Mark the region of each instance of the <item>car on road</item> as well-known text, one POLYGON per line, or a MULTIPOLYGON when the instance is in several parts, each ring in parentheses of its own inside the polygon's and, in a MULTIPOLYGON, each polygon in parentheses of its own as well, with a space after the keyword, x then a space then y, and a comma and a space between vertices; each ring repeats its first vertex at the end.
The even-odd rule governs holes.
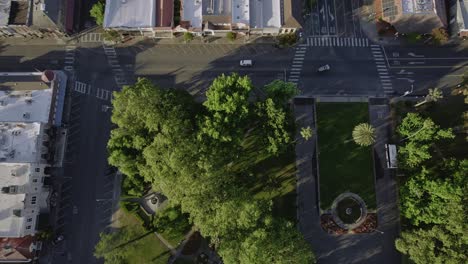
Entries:
POLYGON ((318 68, 317 71, 318 72, 325 72, 330 70, 331 69, 329 65, 327 64, 325 65, 324 65, 318 68))
POLYGON ((241 60, 240 62, 240 66, 243 67, 252 67, 253 65, 253 61, 251 60, 241 60))
POLYGON ((53 245, 57 245, 65 239, 64 235, 59 235, 57 236, 56 236, 52 242, 53 245))

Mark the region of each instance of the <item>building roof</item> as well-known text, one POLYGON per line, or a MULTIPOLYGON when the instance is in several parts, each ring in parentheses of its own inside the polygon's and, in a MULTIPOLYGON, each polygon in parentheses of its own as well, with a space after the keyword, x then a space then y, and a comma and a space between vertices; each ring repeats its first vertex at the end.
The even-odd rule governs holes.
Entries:
POLYGON ((182 16, 181 20, 184 21, 188 21, 190 24, 189 28, 201 28, 202 26, 202 0, 182 0, 182 10, 181 14, 182 16))
POLYGON ((4 122, 0 122, 0 162, 11 162, 15 163, 22 162, 37 162, 40 160, 41 150, 41 123, 24 123, 4 122))
POLYGON ((103 25, 104 28, 151 28, 156 26, 156 0, 106 0, 105 15, 103 25))
POLYGON ((233 0, 232 3, 232 23, 237 24, 243 24, 247 26, 250 25, 250 1, 248 0, 233 0))
POLYGON ((251 28, 281 28, 281 7, 280 0, 256 1, 255 0, 250 2, 250 24, 251 28))
POLYGON ((9 21, 8 23, 11 25, 27 25, 29 6, 30 1, 12 1, 11 3, 11 7, 9 21))
POLYGON ((283 0, 284 24, 283 26, 287 28, 302 28, 301 21, 302 23, 302 4, 300 0, 283 0))
POLYGON ((6 122, 9 121, 15 122, 19 121, 28 122, 39 122, 48 123, 50 117, 53 89, 46 83, 41 80, 41 76, 33 75, 25 75, 21 76, 17 75, 7 75, 0 72, 0 121, 6 122))
POLYGON ((380 0, 382 4, 383 19, 394 25, 399 32, 404 33, 410 33, 414 32, 419 33, 430 33, 434 28, 447 27, 447 22, 446 9, 444 0, 380 0))
POLYGON ((0 26, 4 26, 8 25, 10 13, 11 5, 11 0, 0 0, 0 26))
POLYGON ((457 23, 459 31, 466 30, 468 30, 468 0, 460 0, 458 1, 457 2, 457 23))
POLYGON ((174 0, 156 0, 156 27, 172 27, 173 25, 174 0))
POLYGON ((29 172, 30 164, 0 163, 0 187, 3 190, 0 193, 0 237, 16 237, 20 236, 20 233, 24 224, 24 219, 15 215, 12 210, 21 210, 25 207, 24 203, 26 196, 25 192, 21 192, 16 194, 4 193, 3 188, 8 188, 11 186, 19 186, 23 187, 29 183, 29 172), (14 172, 16 176, 12 176, 14 172))
POLYGON ((20 238, 0 238, 0 262, 4 261, 8 261, 12 262, 17 261, 19 262, 29 260, 33 258, 33 252, 34 244, 36 240, 34 236, 27 236, 20 238))

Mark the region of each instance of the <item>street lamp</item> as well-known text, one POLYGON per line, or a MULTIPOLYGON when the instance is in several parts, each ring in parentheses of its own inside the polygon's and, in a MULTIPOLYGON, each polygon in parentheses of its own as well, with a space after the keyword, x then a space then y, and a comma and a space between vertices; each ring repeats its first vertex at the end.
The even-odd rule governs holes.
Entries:
POLYGON ((413 93, 414 87, 413 83, 412 85, 411 83, 411 90, 409 91, 405 91, 403 95, 401 97, 407 96, 408 95, 412 93, 413 93))
POLYGON ((378 232, 383 235, 384 233, 384 232, 377 229, 374 229, 374 231, 378 232))

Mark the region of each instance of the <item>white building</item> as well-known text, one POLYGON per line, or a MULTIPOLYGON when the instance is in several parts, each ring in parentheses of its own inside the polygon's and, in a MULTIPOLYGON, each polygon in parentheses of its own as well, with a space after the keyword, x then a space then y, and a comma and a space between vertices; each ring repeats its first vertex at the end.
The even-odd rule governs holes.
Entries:
POLYGON ((296 0, 182 0, 181 17, 181 22, 177 30, 183 31, 200 32, 202 31, 207 33, 235 31, 242 32, 249 32, 253 34, 270 34, 274 35, 284 33, 289 33, 293 32, 301 27, 300 21, 302 16, 302 4, 294 2, 296 0))
POLYGON ((49 195, 49 189, 44 186, 45 170, 49 167, 50 141, 48 133, 52 127, 61 124, 62 111, 66 85, 66 75, 60 72, 47 71, 43 73, 0 73, 0 207, 0 238, 18 238, 35 234, 39 215, 42 211, 47 211, 47 199, 49 195))

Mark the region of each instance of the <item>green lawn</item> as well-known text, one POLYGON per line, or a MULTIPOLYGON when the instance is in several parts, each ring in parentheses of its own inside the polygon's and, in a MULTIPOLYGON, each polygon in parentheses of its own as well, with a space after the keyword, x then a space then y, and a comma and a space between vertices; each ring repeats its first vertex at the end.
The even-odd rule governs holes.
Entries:
POLYGON ((320 198, 320 207, 323 209, 329 209, 333 201, 339 194, 349 191, 358 194, 366 203, 368 208, 376 208, 373 167, 371 147, 361 147, 354 143, 352 139, 352 132, 355 126, 364 122, 368 122, 368 103, 319 103, 317 106, 317 127, 319 154, 320 198))
POLYGON ((134 216, 124 210, 120 209, 118 221, 118 226, 128 228, 134 229, 136 234, 138 234, 143 237, 131 243, 136 243, 136 250, 132 250, 128 252, 128 256, 125 263, 140 263, 144 264, 149 263, 162 264, 166 264, 169 257, 170 253, 166 246, 160 242, 160 241, 153 233, 148 231, 144 229, 140 221, 134 216))

